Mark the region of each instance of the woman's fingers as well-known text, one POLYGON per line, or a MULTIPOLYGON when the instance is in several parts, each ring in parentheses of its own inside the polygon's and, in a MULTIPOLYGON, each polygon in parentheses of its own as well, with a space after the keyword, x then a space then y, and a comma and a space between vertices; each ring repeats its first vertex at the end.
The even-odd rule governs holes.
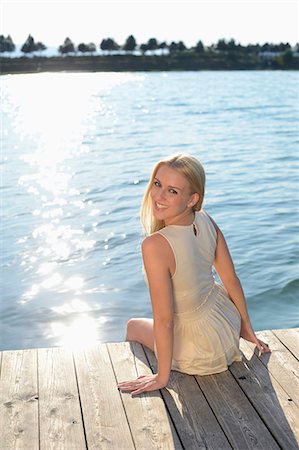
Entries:
POLYGON ((123 389, 121 390, 125 390, 133 388, 139 385, 141 383, 139 382, 133 381, 129 381, 127 382, 123 382, 118 384, 118 388, 123 389))
POLYGON ((146 381, 144 378, 146 378, 146 376, 140 376, 135 380, 127 381, 118 383, 118 388, 124 391, 131 391, 137 388, 139 389, 143 387, 145 385, 146 381))
POLYGON ((258 340, 257 347, 259 351, 259 356, 261 356, 261 355, 264 351, 267 352, 271 352, 271 351, 266 343, 261 340, 258 340))
POLYGON ((137 395, 142 393, 145 392, 153 390, 153 385, 155 384, 155 380, 146 376, 141 376, 136 379, 136 380, 118 383, 118 387, 120 390, 125 392, 130 391, 132 395, 137 395))
POLYGON ((137 389, 131 392, 131 394, 132 396, 137 395, 143 393, 147 391, 147 389, 144 385, 143 387, 137 389))
POLYGON ((149 382, 144 383, 144 385, 131 393, 132 395, 132 396, 140 394, 148 391, 152 391, 153 390, 152 387, 154 383, 153 381, 149 381, 149 382))

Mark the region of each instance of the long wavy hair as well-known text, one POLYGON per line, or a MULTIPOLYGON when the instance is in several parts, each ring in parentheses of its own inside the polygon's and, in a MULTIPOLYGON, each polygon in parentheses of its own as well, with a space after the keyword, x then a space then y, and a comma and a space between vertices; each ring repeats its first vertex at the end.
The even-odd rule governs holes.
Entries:
POLYGON ((188 180, 190 186, 191 194, 198 193, 199 199, 197 203, 192 207, 193 211, 200 211, 202 206, 205 190, 205 171, 198 159, 190 155, 182 154, 177 154, 168 158, 158 161, 154 167, 142 201, 141 210, 140 212, 141 222, 147 235, 155 232, 165 227, 164 221, 159 220, 154 217, 150 192, 154 182, 154 179, 158 170, 163 164, 176 170, 188 180))

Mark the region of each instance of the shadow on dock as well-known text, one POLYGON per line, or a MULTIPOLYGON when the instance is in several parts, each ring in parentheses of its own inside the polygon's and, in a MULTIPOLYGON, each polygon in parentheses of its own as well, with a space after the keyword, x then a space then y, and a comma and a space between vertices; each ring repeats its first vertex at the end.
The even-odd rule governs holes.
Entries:
POLYGON ((244 355, 243 361, 232 364, 228 370, 217 375, 203 376, 190 376, 172 370, 168 386, 160 391, 146 393, 135 397, 117 390, 117 382, 134 379, 140 375, 152 373, 156 368, 156 358, 151 351, 137 343, 127 342, 100 344, 81 349, 51 348, 0 352, 0 449, 7 450, 14 448, 36 450, 51 448, 82 450, 90 449, 141 450, 205 449, 224 450, 233 448, 237 450, 254 449, 298 449, 299 426, 298 422, 299 390, 299 329, 261 331, 257 335, 270 345, 272 353, 258 358, 253 347, 241 340, 241 349, 244 355))
MULTIPOLYGON (((272 332, 264 332, 263 338, 269 343, 272 353, 264 354, 259 358, 255 349, 246 342, 242 341, 243 360, 235 363, 226 371, 219 374, 207 376, 189 376, 173 371, 167 389, 161 390, 164 401, 183 447, 190 449, 206 448, 221 449, 231 448, 236 449, 248 449, 253 448, 294 450, 299 448, 295 434, 299 437, 298 422, 298 361, 272 332)), ((156 369, 156 362, 154 354, 149 350, 144 348, 152 371, 156 369)))

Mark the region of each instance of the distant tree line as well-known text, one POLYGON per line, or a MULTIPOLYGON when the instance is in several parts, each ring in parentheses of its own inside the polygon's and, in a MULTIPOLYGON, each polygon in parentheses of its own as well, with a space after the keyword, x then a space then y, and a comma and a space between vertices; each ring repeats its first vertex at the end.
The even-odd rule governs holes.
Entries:
MULTIPOLYGON (((30 59, 45 59, 53 61, 51 66, 60 67, 59 59, 63 66, 68 67, 67 59, 71 59, 73 64, 72 69, 77 68, 83 69, 89 67, 91 71, 96 67, 102 68, 105 64, 118 70, 126 67, 131 70, 140 70, 141 66, 145 70, 196 70, 205 68, 210 70, 251 69, 292 69, 299 70, 299 43, 292 48, 289 43, 283 43, 275 44, 271 43, 242 45, 234 40, 219 39, 217 43, 206 47, 200 39, 195 46, 188 48, 183 41, 160 42, 155 38, 151 38, 146 42, 138 45, 133 35, 129 36, 121 46, 112 37, 104 38, 97 46, 93 42, 87 43, 80 42, 77 47, 68 36, 57 49, 60 55, 49 58, 43 58, 41 53, 48 48, 41 42, 36 42, 30 34, 20 49, 25 56, 31 54, 35 57, 30 59), (104 62, 104 56, 109 56, 110 62, 104 62), (79 54, 88 56, 88 58, 81 58, 79 54), (61 56, 71 56, 71 58, 61 58, 61 56), (97 50, 101 50, 101 55, 97 54, 97 50)), ((2 55, 0 73, 11 70, 18 70, 12 67, 20 66, 19 70, 26 66, 24 58, 6 58, 2 55)), ((9 52, 13 55, 16 47, 10 35, 6 37, 0 35, 0 55, 9 52)), ((48 63, 39 61, 37 68, 38 71, 48 63)))
MULTIPOLYGON (((292 49, 289 43, 279 43, 281 44, 266 43, 262 45, 258 44, 250 44, 246 46, 236 43, 234 39, 227 40, 223 39, 219 39, 217 43, 206 48, 200 39, 194 47, 187 48, 183 41, 173 41, 169 44, 165 42, 160 42, 155 38, 151 38, 145 43, 138 45, 133 35, 130 35, 123 45, 119 45, 113 38, 102 39, 98 46, 99 49, 107 53, 120 51, 129 52, 133 52, 137 50, 143 54, 147 52, 153 52, 159 50, 163 50, 169 53, 194 52, 197 53, 214 52, 252 54, 269 53, 274 53, 278 54, 289 52, 299 52, 299 43, 292 49)), ((62 44, 58 48, 58 52, 62 55, 73 53, 92 54, 97 51, 97 47, 93 42, 87 43, 81 43, 76 47, 70 38, 67 37, 62 44)), ((41 42, 36 42, 30 34, 21 48, 21 52, 27 54, 37 52, 42 52, 48 48, 41 42)), ((9 52, 14 52, 16 48, 10 35, 5 38, 2 34, 0 37, 0 53, 9 52)))

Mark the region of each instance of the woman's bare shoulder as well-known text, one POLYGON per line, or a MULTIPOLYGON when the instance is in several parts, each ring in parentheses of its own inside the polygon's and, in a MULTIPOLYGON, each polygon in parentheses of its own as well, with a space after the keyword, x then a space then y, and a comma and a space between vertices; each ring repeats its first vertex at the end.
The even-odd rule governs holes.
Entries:
POLYGON ((153 233, 145 238, 142 243, 142 248, 143 252, 159 252, 159 253, 169 245, 165 238, 160 234, 158 233, 153 233))

